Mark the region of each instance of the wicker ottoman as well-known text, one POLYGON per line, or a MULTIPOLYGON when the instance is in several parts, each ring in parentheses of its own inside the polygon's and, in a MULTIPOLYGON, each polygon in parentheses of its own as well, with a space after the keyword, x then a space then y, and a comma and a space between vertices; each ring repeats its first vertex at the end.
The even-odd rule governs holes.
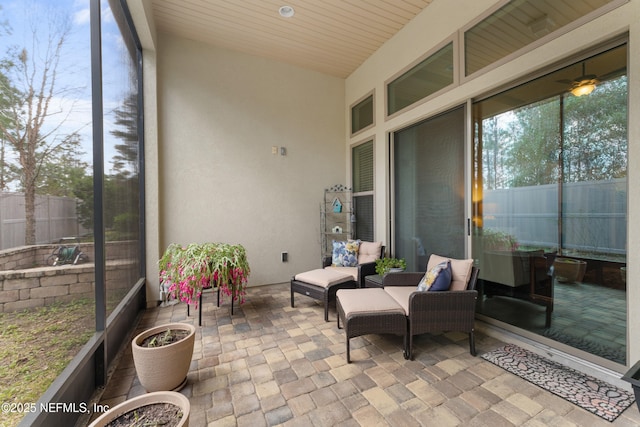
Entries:
POLYGON ((346 337, 347 362, 350 363, 350 338, 368 334, 396 334, 404 337, 404 351, 406 355, 407 333, 407 319, 404 309, 387 293, 381 288, 362 288, 360 289, 342 289, 337 292, 336 299, 338 314, 337 324, 339 329, 341 320, 344 325, 346 337))
POLYGON ((294 293, 296 292, 323 301, 324 307, 324 319, 328 322, 328 307, 330 302, 335 300, 336 292, 340 289, 355 289, 357 284, 352 275, 337 271, 333 269, 316 269, 295 275, 291 280, 291 307, 294 307, 294 293))

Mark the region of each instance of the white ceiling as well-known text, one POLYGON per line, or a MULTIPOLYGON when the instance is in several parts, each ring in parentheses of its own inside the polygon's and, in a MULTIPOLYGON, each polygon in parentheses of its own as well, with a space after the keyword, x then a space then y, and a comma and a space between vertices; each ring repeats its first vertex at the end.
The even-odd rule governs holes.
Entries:
POLYGON ((258 55, 343 78, 349 75, 383 44, 419 13, 430 4, 432 0, 153 0, 153 12, 156 27, 158 31, 254 55, 258 55), (296 12, 292 18, 283 18, 277 11, 284 5, 292 6, 296 12))

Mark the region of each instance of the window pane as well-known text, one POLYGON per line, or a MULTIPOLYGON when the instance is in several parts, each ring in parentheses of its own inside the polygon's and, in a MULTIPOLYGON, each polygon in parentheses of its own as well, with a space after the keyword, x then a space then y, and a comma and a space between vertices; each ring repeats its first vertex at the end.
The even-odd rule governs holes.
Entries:
POLYGON ((353 134, 373 124, 374 115, 373 102, 373 95, 370 95, 365 99, 354 106, 351 110, 351 133, 353 134))
POLYGON ((355 229, 355 238, 365 241, 374 241, 374 210, 373 195, 365 195, 361 196, 353 196, 356 220, 355 229))
MULTIPOLYGON (((95 330, 93 263, 93 245, 90 220, 92 211, 84 208, 92 203, 92 138, 91 115, 90 30, 89 21, 74 18, 81 16, 85 6, 71 2, 57 2, 34 0, 27 3, 3 3, 0 12, 3 31, 0 40, 0 154, 0 250, 0 283, 4 284, 0 305, 0 330, 12 332, 2 337, 3 362, 7 376, 0 375, 0 401, 17 402, 26 397, 34 403, 77 354, 95 330)), ((26 414, 5 412, 0 424, 15 425, 26 414)))
POLYGON ((106 276, 107 298, 107 314, 111 312, 131 288, 140 279, 140 231, 139 227, 140 215, 138 106, 137 53, 134 42, 130 33, 120 31, 120 26, 127 28, 119 2, 110 1, 112 16, 103 12, 102 19, 102 32, 104 119, 105 186, 104 195, 105 202, 104 215, 107 245, 106 249, 107 265, 106 276))
POLYGON ((444 47, 421 62, 405 73, 388 84, 387 90, 388 96, 388 114, 390 115, 422 99, 427 97, 452 84, 454 79, 453 72, 453 43, 449 43, 444 47))
POLYGON ((465 47, 465 75, 469 75, 511 54, 554 31, 611 2, 612 0, 575 1, 569 0, 550 1, 546 0, 513 0, 464 33, 465 47))
POLYGON ((480 268, 478 313, 621 364, 626 363, 626 328, 627 142, 627 109, 626 46, 621 46, 498 95, 474 105, 475 141, 473 254, 480 268), (568 91, 573 84, 557 77, 583 69, 583 64, 597 74, 597 88, 588 96, 576 97, 568 91))
POLYGON ((374 169, 373 140, 357 146, 352 149, 352 173, 353 197, 355 213, 355 238, 367 241, 374 241, 374 205, 373 201, 374 179, 374 169))
POLYGON ((373 186, 373 168, 374 164, 373 153, 373 140, 353 148, 352 153, 352 158, 353 188, 354 193, 369 191, 373 191, 374 187, 373 186))

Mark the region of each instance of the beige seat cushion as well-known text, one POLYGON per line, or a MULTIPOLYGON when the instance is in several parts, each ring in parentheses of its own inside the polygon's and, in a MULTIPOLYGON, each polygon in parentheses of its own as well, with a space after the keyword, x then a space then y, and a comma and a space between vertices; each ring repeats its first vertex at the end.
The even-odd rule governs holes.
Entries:
POLYGON ((337 291, 336 295, 344 312, 346 317, 356 313, 400 313, 404 315, 404 311, 400 305, 381 288, 363 288, 359 289, 341 289, 337 291))
POLYGON ((361 241, 358 252, 358 264, 360 264, 372 262, 380 258, 382 245, 382 242, 371 242, 361 241))
POLYGON ((409 312, 409 298, 412 293, 417 291, 417 286, 386 286, 383 290, 397 302, 403 309, 406 316, 409 312))
POLYGON ((338 284, 353 280, 352 275, 330 269, 316 269, 294 275, 295 280, 306 283, 326 288, 338 284))
POLYGON ((356 267, 348 267, 332 266, 328 266, 324 268, 326 269, 324 270, 332 270, 340 273, 349 275, 352 279, 357 281, 358 279, 358 268, 356 267))
POLYGON ((428 271, 439 263, 449 260, 451 261, 452 277, 452 282, 449 290, 455 291, 468 289, 467 286, 470 279, 473 265, 473 259, 453 259, 444 257, 434 254, 432 254, 429 259, 427 267, 427 271, 428 271))

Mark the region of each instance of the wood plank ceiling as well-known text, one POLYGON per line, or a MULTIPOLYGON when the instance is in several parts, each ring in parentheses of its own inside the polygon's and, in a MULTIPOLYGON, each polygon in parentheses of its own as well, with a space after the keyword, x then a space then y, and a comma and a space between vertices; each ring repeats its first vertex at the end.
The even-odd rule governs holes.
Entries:
POLYGON ((153 0, 154 20, 158 31, 253 55, 266 57, 342 78, 347 77, 373 53, 406 24, 430 4, 432 0, 153 0), (285 5, 293 7, 295 13, 293 17, 286 18, 279 15, 279 8, 285 5))

